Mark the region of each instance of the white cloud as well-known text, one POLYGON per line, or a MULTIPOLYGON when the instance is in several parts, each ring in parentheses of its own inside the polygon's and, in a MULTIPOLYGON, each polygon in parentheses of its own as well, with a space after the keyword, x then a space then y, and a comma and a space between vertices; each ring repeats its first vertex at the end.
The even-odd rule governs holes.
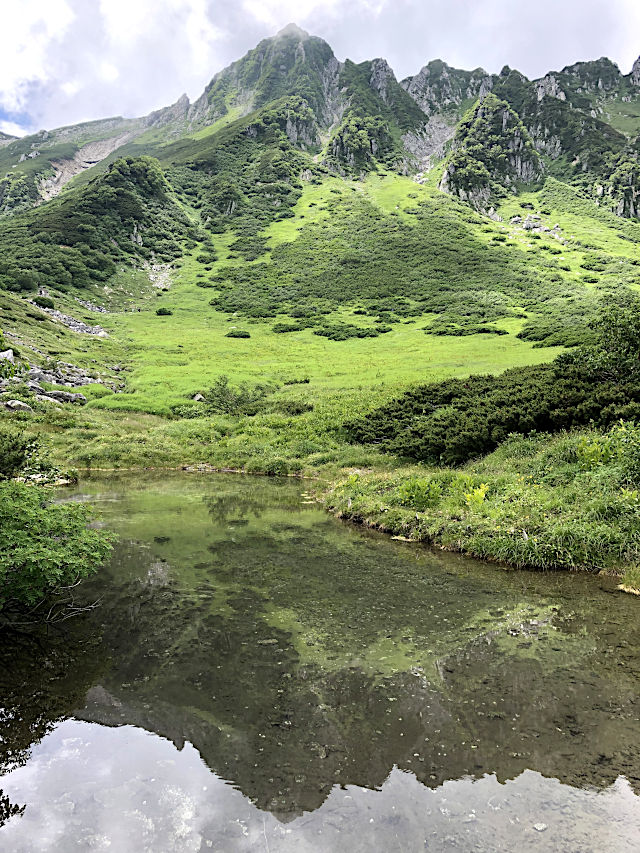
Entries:
POLYGON ((74 18, 73 11, 65 0, 25 0, 18 2, 3 4, 2 14, 4 35, 0 52, 0 103, 6 110, 18 112, 25 108, 30 86, 48 81, 50 72, 46 59, 48 51, 63 38, 74 18))
POLYGON ((72 80, 61 84, 60 88, 64 95, 70 98, 79 92, 82 87, 80 82, 77 80, 72 80))
POLYGON ((119 70, 111 63, 106 61, 102 61, 99 66, 99 75, 101 79, 107 82, 114 82, 119 76, 119 70))
POLYGON ((258 22, 273 28, 279 28, 293 21, 302 24, 313 14, 320 9, 327 15, 334 14, 340 4, 339 0, 300 0, 243 0, 242 8, 246 15, 258 22))
POLYGON ((18 136, 18 137, 26 135, 28 131, 17 123, 9 121, 0 121, 0 132, 2 132, 12 136, 18 136))
MULTIPOLYGON (((303 26, 309 20, 316 20, 321 17, 330 18, 337 18, 342 14, 346 4, 344 0, 242 0, 241 8, 248 17, 273 29, 278 29, 293 21, 303 26)), ((389 3, 389 0, 350 0, 349 8, 363 14, 378 16, 389 3)))
POLYGON ((636 0, 539 0, 535 5, 491 0, 333 0, 78 0, 14 0, 3 5, 3 27, 0 39, 0 116, 15 123, 21 113, 28 113, 33 128, 52 127, 110 115, 142 115, 173 102, 184 90, 194 99, 216 72, 292 20, 328 41, 340 59, 349 57, 357 61, 383 55, 401 78, 416 71, 430 59, 439 57, 461 67, 483 66, 495 72, 507 63, 534 77, 574 61, 608 55, 627 73, 640 50, 640 2, 636 0))

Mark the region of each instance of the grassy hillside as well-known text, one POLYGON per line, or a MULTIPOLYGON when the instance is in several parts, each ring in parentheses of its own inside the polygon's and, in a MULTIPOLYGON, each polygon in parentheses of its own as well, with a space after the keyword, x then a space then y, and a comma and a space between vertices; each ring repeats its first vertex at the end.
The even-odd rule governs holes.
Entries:
MULTIPOLYGON (((53 414, 43 405, 35 418, 25 417, 25 422, 48 433, 58 456, 76 465, 105 467, 205 462, 217 466, 267 468, 277 462, 281 470, 316 471, 348 465, 394 465, 393 459, 374 449, 349 445, 342 424, 364 410, 371 410, 413 384, 549 361, 559 351, 522 338, 522 330, 575 302, 592 312, 598 292, 618 282, 620 269, 633 277, 633 243, 619 238, 613 229, 636 227, 592 208, 614 226, 573 213, 562 187, 545 222, 564 215, 563 228, 583 224, 570 245, 544 233, 537 241, 517 227, 482 219, 461 204, 407 178, 377 175, 353 184, 333 178, 306 184, 289 217, 273 223, 260 233, 267 252, 246 262, 234 246, 238 236, 229 230, 189 249, 165 282, 168 290, 153 286, 137 261, 121 263, 107 286, 97 281, 82 292, 92 302, 109 307, 109 314, 93 314, 79 305, 73 292, 56 294, 56 307, 86 321, 99 322, 110 337, 98 340, 64 330, 21 296, 3 296, 3 327, 39 352, 19 347, 25 357, 42 362, 42 355, 70 361, 127 382, 122 394, 98 386, 88 388, 89 405, 53 414), (271 385, 265 411, 252 415, 208 414, 190 398, 212 386, 221 375, 228 375, 232 385, 271 385), (252 316, 210 306, 211 299, 231 298, 235 292, 234 274, 256 284, 254 293, 287 286, 289 299, 273 317, 252 316), (588 251, 572 242, 586 240, 591 229, 599 234, 597 247, 615 259, 615 273, 598 272, 599 284, 586 283, 581 265, 588 251), (278 324, 296 326, 300 306, 315 307, 322 324, 284 333, 273 330, 278 324), (316 333, 319 328, 373 330, 391 328, 374 336, 336 340, 316 333), (226 337, 231 329, 248 331, 250 338, 226 337), (105 368, 118 363, 127 367, 117 375, 105 368), (563 246, 561 256, 552 255, 545 247, 563 246), (219 291, 220 278, 232 286, 219 291), (173 313, 157 316, 161 306, 173 313), (478 327, 507 333, 479 332, 478 327), (372 275, 380 263, 384 274, 372 275)), ((552 201, 553 186, 523 203, 542 209, 552 201)))
MULTIPOLYGON (((42 437, 57 462, 84 468, 206 466, 347 480, 328 500, 337 511, 394 531, 517 565, 618 568, 636 559, 636 473, 629 473, 620 432, 516 441, 509 433, 588 427, 590 420, 608 430, 619 417, 635 418, 640 386, 562 373, 570 360, 547 365, 561 352, 594 345, 594 321, 607 305, 629 305, 629 295, 640 289, 640 227, 635 217, 638 154, 624 133, 558 99, 538 98, 534 84, 507 68, 498 80, 479 73, 467 82, 479 91, 491 83, 496 91, 474 106, 456 95, 447 112, 472 106, 443 162, 415 180, 405 174, 405 133, 418 145, 426 116, 383 61, 338 65, 319 40, 304 64, 293 33, 276 44, 264 43, 207 89, 211 124, 174 137, 153 126, 71 182, 60 196, 31 210, 15 209, 0 232, 0 326, 17 362, 2 364, 0 402, 23 401, 32 411, 0 407, 0 422, 42 437), (87 405, 42 399, 62 390, 69 364, 82 368, 91 380, 80 388, 87 405), (536 121, 557 131, 562 151, 541 150, 536 121), (600 476, 609 503, 581 509, 600 476), (536 475, 520 492, 514 479, 527 464, 536 475), (37 389, 26 371, 29 364, 43 367, 46 377, 37 389), (598 465, 590 465, 600 441, 609 448, 598 465), (283 61, 283 74, 274 73, 272 47, 283 61), (429 465, 468 466, 459 473, 429 465)), ((419 83, 423 99, 433 110, 443 69, 435 64, 419 83)), ((71 154, 82 138, 67 139, 71 154)))

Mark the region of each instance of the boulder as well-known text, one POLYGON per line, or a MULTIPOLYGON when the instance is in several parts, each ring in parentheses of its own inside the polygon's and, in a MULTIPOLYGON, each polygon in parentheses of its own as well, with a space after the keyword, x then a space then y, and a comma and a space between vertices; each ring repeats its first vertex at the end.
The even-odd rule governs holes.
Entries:
POLYGON ((87 398, 82 394, 56 390, 54 391, 48 391, 47 396, 59 402, 66 403, 73 403, 84 404, 87 402, 87 398))
POLYGON ((4 402, 4 406, 11 411, 18 412, 33 412, 33 409, 27 404, 21 401, 17 400, 10 400, 4 402))
POLYGON ((6 360, 14 364, 14 354, 12 349, 8 349, 8 350, 0 352, 0 360, 6 360))
POLYGON ((206 399, 205 398, 202 394, 198 393, 194 395, 193 400, 196 402, 202 402, 206 399))
POLYGON ((61 406, 60 402, 56 400, 51 397, 44 394, 36 394, 35 399, 40 402, 51 404, 58 406, 61 406))

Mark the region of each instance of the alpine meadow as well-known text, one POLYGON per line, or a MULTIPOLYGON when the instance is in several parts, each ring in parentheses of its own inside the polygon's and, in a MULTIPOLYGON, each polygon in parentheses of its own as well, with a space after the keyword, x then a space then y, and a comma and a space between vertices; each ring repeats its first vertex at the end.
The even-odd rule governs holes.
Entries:
POLYGON ((2 850, 63 850, 77 849, 150 850, 631 850, 640 812, 617 819, 607 848, 594 791, 638 799, 637 648, 625 633, 635 629, 640 581, 640 57, 628 74, 607 58, 578 62, 533 80, 507 65, 498 73, 458 69, 437 58, 400 81, 386 60, 339 61, 327 42, 291 24, 215 75, 195 102, 186 97, 140 118, 112 117, 16 137, 0 132, 0 557, 1 705, 14 729, 0 745, 0 830, 2 850), (167 781, 162 796, 127 788, 109 816, 124 815, 128 842, 87 815, 104 794, 83 794, 79 780, 95 778, 71 756, 64 796, 83 807, 47 825, 45 810, 20 803, 47 799, 27 772, 48 773, 38 745, 58 736, 89 738, 97 723, 112 736, 121 726, 161 736, 130 778, 167 781), (208 767, 244 805, 219 806, 238 821, 196 841, 161 823, 185 805, 169 805, 173 782, 174 745, 191 781, 208 767), (434 844, 411 833, 420 820, 389 812, 374 837, 362 793, 386 790, 392 779, 392 795, 416 813, 433 814, 410 786, 454 786, 446 809, 433 800, 434 844), (504 811, 529 827, 523 840, 487 811, 493 839, 473 847, 469 828, 507 779, 526 787, 504 811), (555 811, 521 812, 551 781, 579 792, 555 811), (326 815, 317 834, 313 820, 344 794, 355 823, 335 836, 326 815), (153 831, 136 823, 148 801, 158 806, 153 831), (587 813, 577 835, 567 815, 587 813))

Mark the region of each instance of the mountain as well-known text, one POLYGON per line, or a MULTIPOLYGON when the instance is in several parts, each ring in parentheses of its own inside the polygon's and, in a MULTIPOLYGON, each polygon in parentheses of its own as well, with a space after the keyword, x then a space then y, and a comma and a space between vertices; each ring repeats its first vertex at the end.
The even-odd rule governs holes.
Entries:
POLYGON ((598 318, 608 318, 611 341, 635 330, 640 273, 640 59, 626 75, 607 59, 575 64, 533 80, 506 65, 499 73, 458 70, 437 59, 402 81, 383 58, 338 61, 327 43, 291 25, 216 75, 193 104, 185 97, 142 118, 111 118, 33 134, 0 147, 0 424, 46 439, 60 465, 89 468, 192 466, 280 474, 344 472, 353 486, 347 509, 357 515, 359 471, 387 471, 375 490, 375 514, 400 536, 417 525, 423 537, 465 548, 474 529, 473 553, 526 565, 600 566, 600 542, 608 540, 607 565, 626 553, 637 563, 636 473, 620 481, 617 455, 602 498, 598 450, 615 439, 593 433, 557 438, 552 453, 533 429, 558 430, 638 418, 640 385, 621 369, 618 382, 594 381, 588 370, 609 371, 609 361, 580 348, 597 346, 598 318), (399 484, 389 452, 432 463, 460 463, 489 451, 513 433, 524 434, 495 450, 496 460, 512 458, 504 477, 476 466, 431 485, 416 468, 399 484), (602 513, 628 520, 601 533, 602 513), (513 502, 513 491, 527 470, 529 491, 513 502), (594 543, 584 551, 576 528, 594 543), (438 507, 444 493, 448 522, 438 507))
POLYGON ((0 150, 0 206, 5 218, 0 237, 0 290, 20 294, 90 292, 92 299, 129 265, 179 264, 199 251, 201 286, 213 289, 210 307, 225 314, 267 320, 286 314, 277 331, 309 330, 333 340, 384 334, 396 318, 431 314, 429 333, 449 336, 501 332, 493 323, 518 316, 527 320, 517 334, 540 345, 577 343, 584 335, 600 289, 637 282, 633 259, 626 250, 637 242, 636 232, 615 224, 640 213, 640 59, 626 76, 608 59, 578 63, 533 81, 506 65, 499 74, 455 69, 440 60, 431 61, 414 76, 398 81, 386 60, 339 61, 327 43, 292 24, 214 76, 194 104, 184 95, 173 105, 137 119, 109 118, 6 141, 0 150), (596 227, 627 241, 588 255, 589 234, 596 227), (576 209, 591 225, 581 241, 562 232, 579 226, 574 217, 561 226, 547 217, 572 215, 576 209), (364 329, 337 316, 348 305, 377 319, 375 327, 364 329), (292 238, 273 246, 271 234, 289 219, 292 238), (509 223, 510 231, 492 232, 489 220, 509 223), (322 205, 306 201, 316 192, 329 194, 322 205), (385 194, 377 196, 372 180, 385 181, 385 194), (534 241, 547 235, 553 241, 537 250, 534 241), (571 311, 576 325, 565 323, 566 311, 571 311), (522 219, 521 209, 537 211, 522 219))
MULTIPOLYGON (((8 213, 26 209, 58 194, 75 176, 100 164, 105 168, 119 155, 145 153, 165 159, 164 150, 175 141, 206 137, 288 98, 298 99, 285 132, 293 147, 307 152, 331 171, 343 175, 364 174, 381 164, 403 174, 422 174, 449 157, 443 169, 442 189, 479 201, 487 197, 487 182, 502 186, 506 175, 510 190, 541 172, 579 185, 601 204, 606 203, 621 216, 637 215, 637 140, 640 133, 640 58, 627 76, 609 59, 577 63, 533 81, 506 66, 498 76, 479 68, 471 71, 456 69, 439 60, 430 61, 418 73, 399 82, 386 61, 380 58, 365 62, 338 61, 328 43, 291 24, 216 75, 193 105, 184 94, 175 104, 138 119, 113 118, 39 133, 19 140, 3 135, 0 139, 0 211, 8 213), (505 103, 523 125, 542 162, 518 177, 519 170, 479 161, 471 166, 471 140, 464 141, 465 128, 472 127, 464 116, 491 93, 505 103), (476 171, 480 183, 464 188, 452 176, 463 153, 467 162, 466 185, 476 171)), ((487 144, 476 121, 472 130, 474 143, 487 144)), ((491 101, 482 108, 483 113, 494 108, 491 101)))

